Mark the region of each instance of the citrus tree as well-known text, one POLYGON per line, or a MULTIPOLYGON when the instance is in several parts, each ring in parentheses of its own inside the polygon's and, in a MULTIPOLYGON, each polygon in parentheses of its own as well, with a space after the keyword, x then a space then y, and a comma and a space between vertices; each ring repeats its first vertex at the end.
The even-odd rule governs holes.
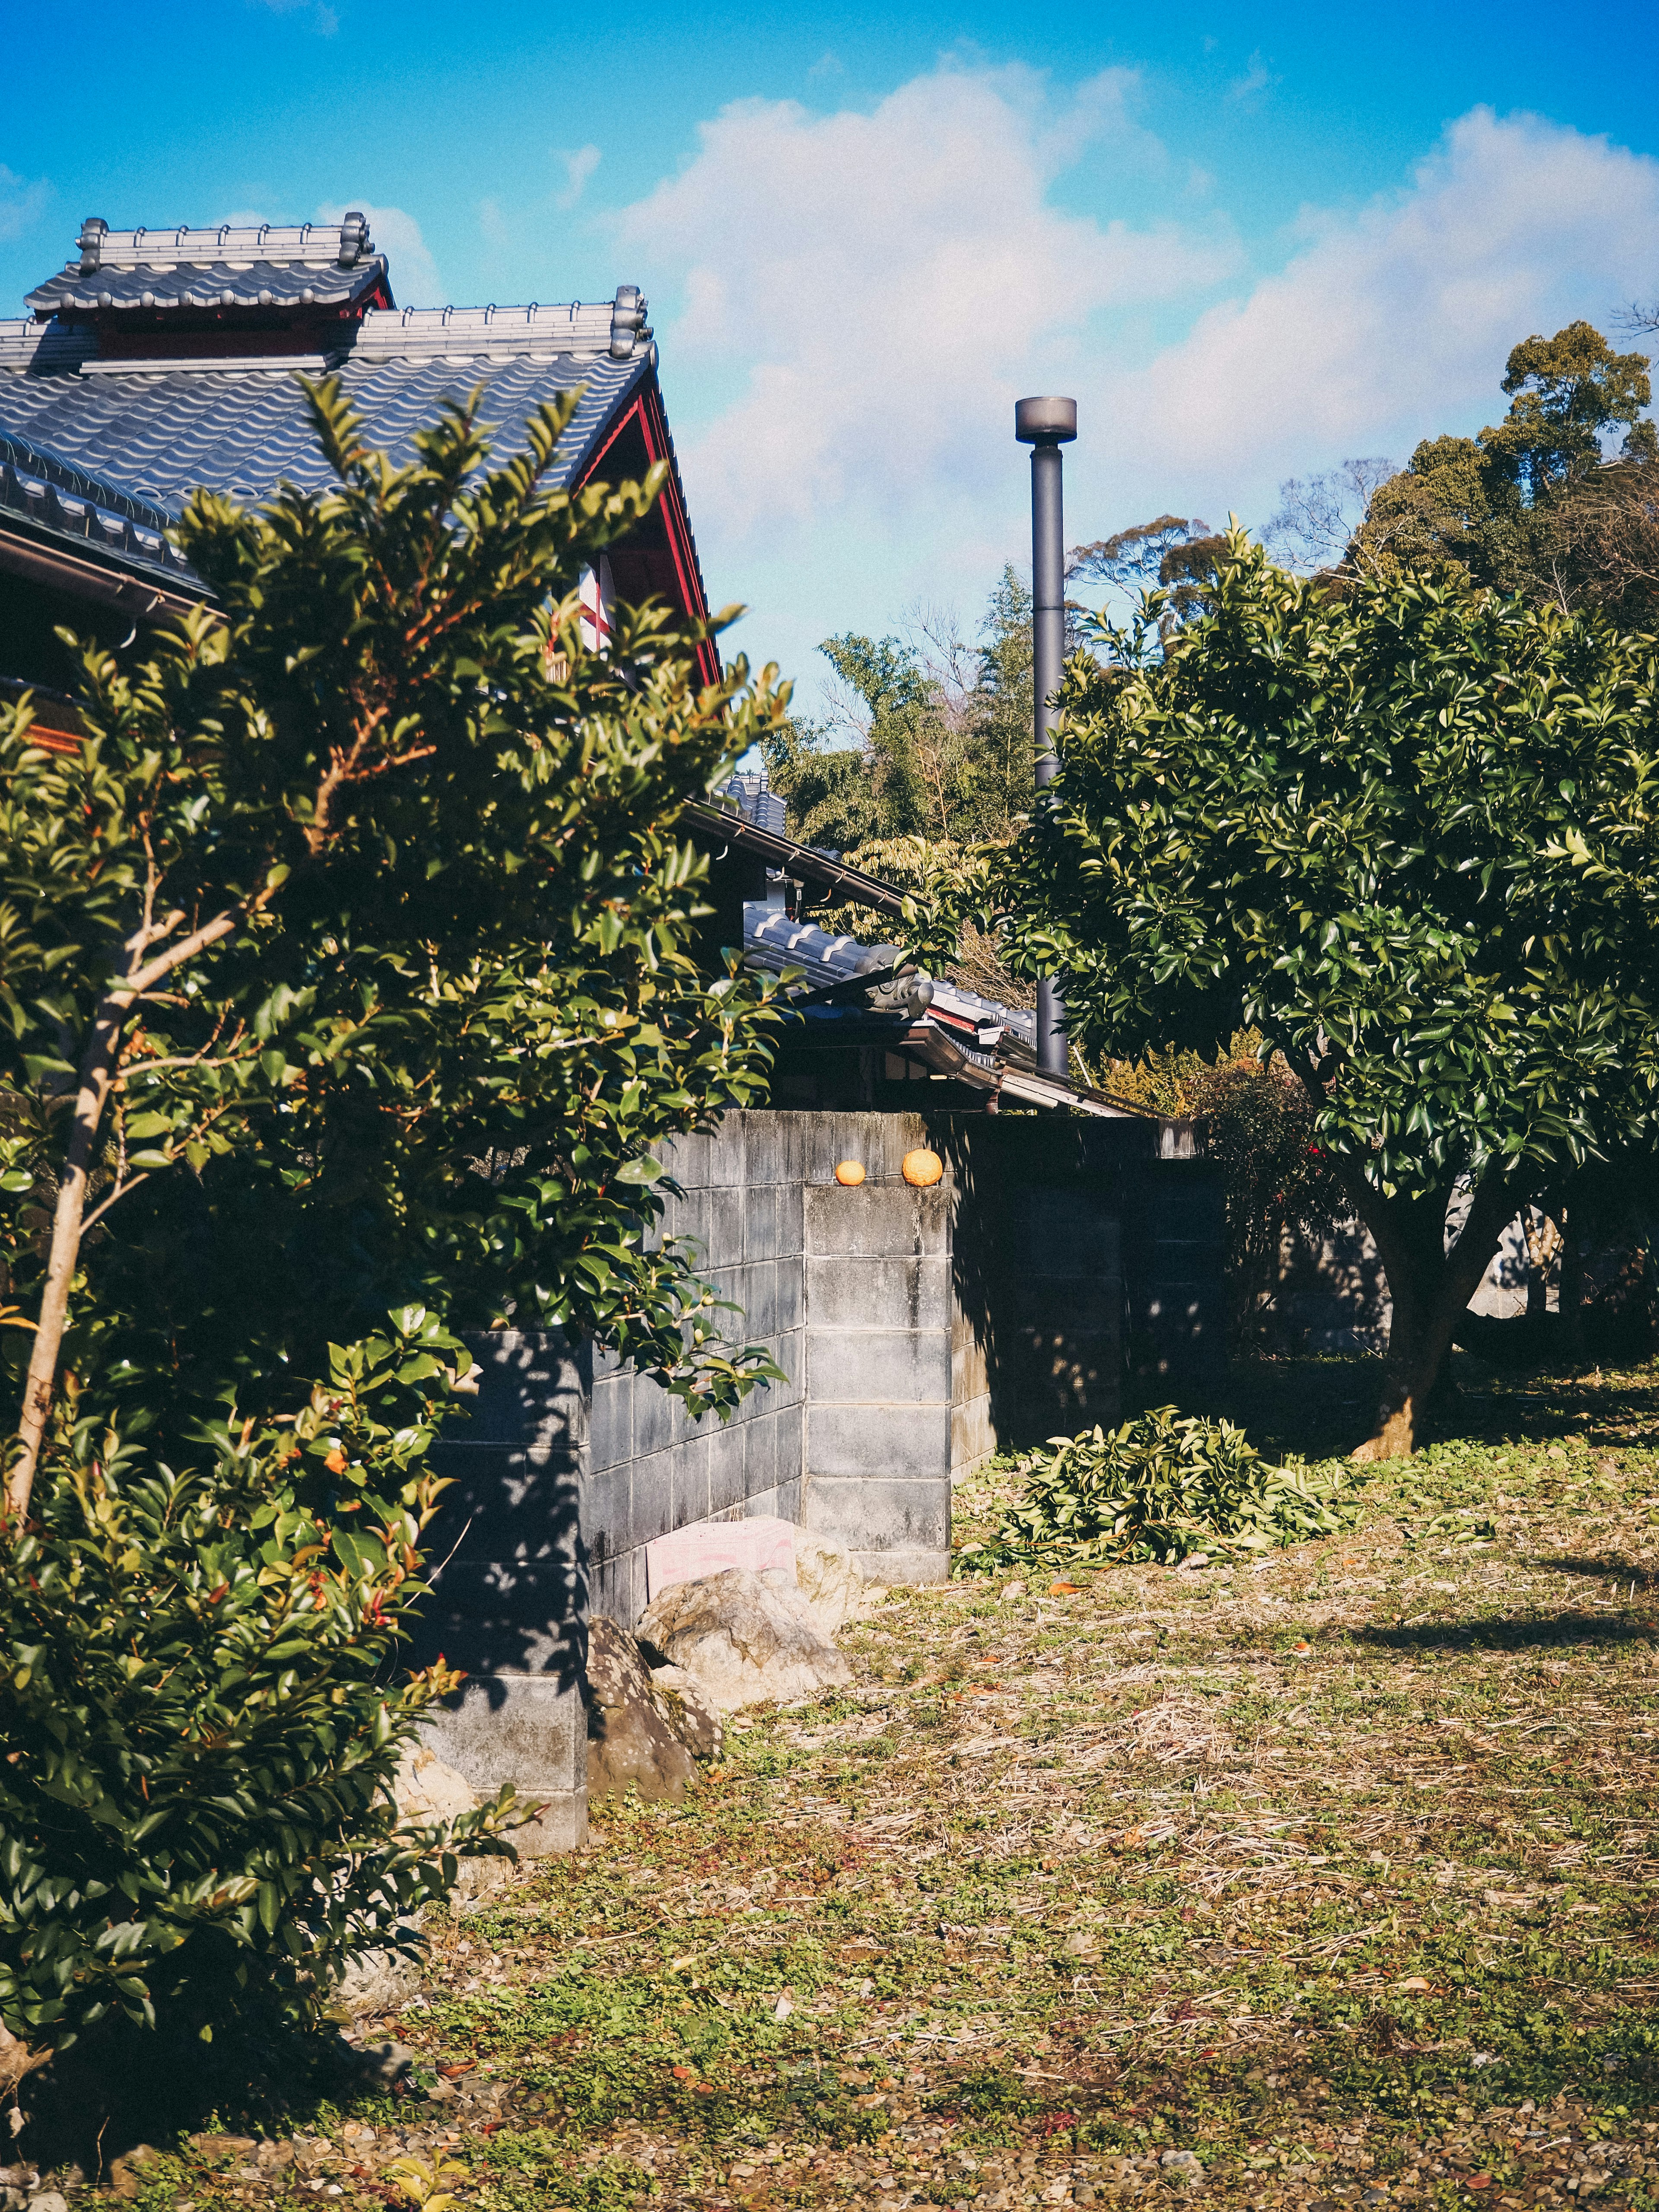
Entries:
POLYGON ((1499 599, 1457 578, 1361 580, 1345 591, 1285 575, 1236 531, 1215 578, 1212 614, 1158 641, 1159 597, 1067 669, 1060 776, 1017 844, 988 855, 956 902, 998 917, 1012 959, 1030 969, 1064 969, 1068 1021, 1085 1049, 1128 1056, 1171 1041, 1204 1049, 1244 1024, 1257 1027, 1304 1089, 1325 1164, 1377 1244, 1394 1301, 1384 1387, 1365 1457, 1413 1449, 1455 1328, 1517 1208, 1568 1169, 1654 1133, 1659 980, 1659 672, 1653 640, 1620 633, 1601 617, 1499 599))

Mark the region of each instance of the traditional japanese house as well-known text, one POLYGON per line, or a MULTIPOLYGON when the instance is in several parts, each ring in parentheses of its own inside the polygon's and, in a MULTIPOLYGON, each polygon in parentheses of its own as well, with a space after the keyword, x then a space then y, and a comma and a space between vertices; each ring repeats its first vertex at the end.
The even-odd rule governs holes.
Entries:
MULTIPOLYGON (((471 1679, 441 1727, 446 1754, 483 1789, 508 1779, 547 1804, 542 1844, 577 1841, 585 1827, 586 1734, 582 1685, 589 1609, 633 1620, 653 1584, 652 1545, 702 1522, 775 1515, 839 1541, 882 1581, 931 1581, 948 1571, 951 1480, 1002 1443, 1117 1414, 1125 1358, 1167 1376, 1200 1371, 1220 1356, 1219 1176, 1193 1154, 1189 1132, 1036 1067, 1033 1017, 919 972, 899 952, 900 892, 787 836, 779 803, 751 776, 689 811, 688 828, 710 856, 709 972, 736 946, 757 966, 795 971, 797 1014, 777 1060, 771 1109, 736 1114, 665 1149, 678 1187, 664 1227, 696 1243, 708 1275, 787 1377, 726 1425, 702 1422, 611 1356, 555 1334, 496 1332, 477 1346, 486 1382, 477 1419, 442 1447, 456 1486, 447 1503, 429 1633, 471 1679), (819 926, 848 907, 872 918, 857 937, 819 926), (905 1161, 929 1146, 939 1163, 919 1184, 905 1161)), ((70 261, 27 296, 28 317, 0 324, 0 692, 31 688, 50 743, 78 742, 73 666, 57 626, 118 645, 207 596, 167 534, 198 485, 257 504, 283 482, 316 489, 327 481, 295 371, 337 373, 372 441, 403 460, 442 401, 481 387, 499 452, 511 452, 537 404, 580 392, 556 480, 573 487, 670 465, 659 502, 584 586, 588 643, 603 647, 613 604, 657 596, 694 618, 709 611, 641 292, 627 284, 602 304, 404 310, 363 216, 330 224, 118 230, 88 219, 70 261)))
MULTIPOLYGON (((645 298, 628 284, 605 302, 414 310, 397 307, 390 267, 360 212, 337 223, 117 230, 96 217, 83 224, 75 257, 27 295, 28 317, 0 323, 0 678, 67 695, 74 679, 57 625, 118 642, 134 628, 204 595, 166 533, 198 485, 258 503, 283 482, 319 489, 328 477, 295 372, 337 374, 371 440, 404 461, 441 402, 480 388, 500 453, 514 450, 529 413, 563 392, 581 392, 554 480, 568 485, 636 476, 666 459, 670 478, 650 518, 611 554, 586 588, 590 624, 601 637, 613 602, 659 596, 685 615, 706 616, 708 604, 662 398, 645 298)), ((703 649, 707 678, 719 673, 713 645, 703 649)))

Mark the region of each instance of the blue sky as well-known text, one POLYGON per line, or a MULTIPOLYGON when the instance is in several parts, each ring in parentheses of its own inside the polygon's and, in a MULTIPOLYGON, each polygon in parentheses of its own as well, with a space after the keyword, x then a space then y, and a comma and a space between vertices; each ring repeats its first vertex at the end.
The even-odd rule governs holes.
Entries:
POLYGON ((0 313, 65 257, 83 215, 158 225, 252 214, 289 222, 364 204, 406 304, 606 297, 623 280, 645 284, 710 592, 750 606, 735 641, 818 686, 815 643, 832 630, 894 628, 908 607, 952 608, 971 623, 1003 560, 1025 551, 1024 461, 1011 439, 1012 400, 1024 391, 1075 392, 1081 433, 1068 462, 1068 533, 1092 538, 1163 510, 1264 523, 1283 481, 1497 418, 1503 357, 1516 338, 1659 293, 1659 40, 1650 5, 1341 8, 900 7, 694 11, 641 0, 626 10, 357 0, 111 0, 91 19, 15 9, 7 27, 7 77, 33 90, 0 123, 0 313))

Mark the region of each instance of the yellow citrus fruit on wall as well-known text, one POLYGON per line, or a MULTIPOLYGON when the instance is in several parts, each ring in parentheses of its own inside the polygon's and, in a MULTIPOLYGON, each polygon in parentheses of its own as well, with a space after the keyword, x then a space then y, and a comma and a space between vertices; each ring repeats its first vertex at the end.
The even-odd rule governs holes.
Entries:
POLYGON ((839 1163, 835 1169, 836 1181, 845 1187, 855 1187, 862 1183, 866 1177, 866 1170, 862 1164, 855 1160, 847 1159, 839 1163))
POLYGON ((925 1188, 938 1182, 944 1174, 943 1164, 936 1153, 928 1149, 917 1149, 905 1155, 902 1165, 902 1171, 905 1181, 914 1186, 925 1188))

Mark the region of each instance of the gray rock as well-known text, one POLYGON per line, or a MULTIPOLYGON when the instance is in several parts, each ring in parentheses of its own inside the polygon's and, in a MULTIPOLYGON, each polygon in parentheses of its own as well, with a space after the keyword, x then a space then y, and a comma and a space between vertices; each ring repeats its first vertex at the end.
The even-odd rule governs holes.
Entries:
POLYGON ((393 2040, 363 2047, 356 2055, 356 2066, 365 2075, 381 2086, 392 2087, 418 2062, 416 2053, 410 2047, 393 2040))
POLYGON ((640 1622, 640 1634, 671 1663, 684 1668, 712 1704, 723 1712, 767 1701, 787 1702, 853 1680, 849 1663, 826 1638, 805 1596, 781 1570, 758 1575, 733 1569, 699 1580, 672 1585, 653 1601, 640 1622))
POLYGON ((794 1534, 794 1558, 797 1584, 827 1638, 833 1638, 848 1620, 866 1609, 871 1595, 849 1551, 803 1528, 794 1534))
MULTIPOLYGON (((459 1772, 444 1763, 423 1741, 417 1741, 404 1747, 391 1791, 401 1823, 425 1826, 452 1820, 475 1809, 479 1801, 473 1789, 459 1772)), ((510 1879, 513 1862, 504 1856, 491 1855, 460 1858, 452 1897, 462 1900, 475 1899, 503 1887, 510 1879)))
POLYGON ((61 2192, 53 2187, 33 2194, 27 2201, 29 2212, 69 2212, 68 2201, 61 2192))
MULTIPOLYGON (((362 1953, 346 1966, 331 1994, 331 2008, 337 2018, 342 2014, 355 2019, 392 2012, 420 1988, 424 1966, 419 1954, 389 1947, 362 1953)), ((412 1935, 415 1923, 408 1923, 404 1925, 412 1935)))
POLYGON ((705 1761, 719 1758, 724 1735, 719 1714, 695 1680, 683 1668, 670 1664, 651 1669, 651 1681, 665 1718, 696 1758, 705 1761))
POLYGON ((643 1800, 678 1802, 698 1778, 695 1757, 665 1717, 649 1671, 634 1638, 617 1623, 599 1616, 589 1623, 587 1792, 590 1804, 610 1796, 624 1796, 631 1785, 643 1800))

